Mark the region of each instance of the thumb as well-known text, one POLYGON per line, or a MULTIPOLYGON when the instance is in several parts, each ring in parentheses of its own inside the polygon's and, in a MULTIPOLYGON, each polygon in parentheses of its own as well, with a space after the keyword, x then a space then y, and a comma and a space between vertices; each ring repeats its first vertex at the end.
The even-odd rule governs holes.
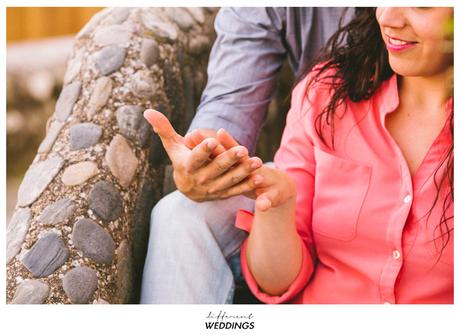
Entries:
POLYGON ((185 145, 184 138, 178 134, 176 132, 166 116, 159 112, 155 110, 151 109, 147 109, 143 114, 145 119, 150 123, 153 128, 154 132, 158 134, 165 148, 168 152, 175 147, 185 145))

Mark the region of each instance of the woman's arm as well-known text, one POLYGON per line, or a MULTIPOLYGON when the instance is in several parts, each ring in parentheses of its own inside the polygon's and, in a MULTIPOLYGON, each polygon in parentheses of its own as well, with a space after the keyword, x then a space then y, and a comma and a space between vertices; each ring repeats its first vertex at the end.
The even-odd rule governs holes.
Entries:
POLYGON ((256 202, 255 216, 248 240, 246 257, 249 269, 262 290, 271 295, 280 295, 286 291, 299 273, 302 262, 302 251, 301 240, 296 230, 295 218, 296 189, 294 180, 281 170, 264 166, 255 172, 259 176, 258 194, 256 202))

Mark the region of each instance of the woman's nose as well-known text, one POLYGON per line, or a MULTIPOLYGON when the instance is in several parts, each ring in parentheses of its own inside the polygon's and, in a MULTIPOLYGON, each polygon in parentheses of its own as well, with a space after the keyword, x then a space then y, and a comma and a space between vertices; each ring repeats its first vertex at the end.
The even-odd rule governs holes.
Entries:
POLYGON ((379 7, 376 12, 376 17, 380 25, 384 27, 395 28, 402 28, 405 26, 406 22, 405 12, 405 8, 401 7, 379 7))

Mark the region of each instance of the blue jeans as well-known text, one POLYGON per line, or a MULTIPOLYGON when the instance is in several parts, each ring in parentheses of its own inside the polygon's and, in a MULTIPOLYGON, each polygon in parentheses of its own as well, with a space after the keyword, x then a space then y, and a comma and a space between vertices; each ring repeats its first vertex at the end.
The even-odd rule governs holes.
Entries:
POLYGON ((148 251, 144 267, 140 303, 145 304, 166 304, 170 303, 185 304, 191 303, 200 304, 217 304, 232 303, 233 299, 235 284, 233 272, 239 273, 239 250, 243 241, 247 236, 246 232, 234 227, 236 214, 239 209, 254 210, 254 200, 242 196, 238 196, 223 200, 203 202, 199 203, 191 200, 178 191, 174 191, 163 198, 156 205, 151 213, 150 231, 148 251), (232 264, 234 268, 232 273, 232 264))

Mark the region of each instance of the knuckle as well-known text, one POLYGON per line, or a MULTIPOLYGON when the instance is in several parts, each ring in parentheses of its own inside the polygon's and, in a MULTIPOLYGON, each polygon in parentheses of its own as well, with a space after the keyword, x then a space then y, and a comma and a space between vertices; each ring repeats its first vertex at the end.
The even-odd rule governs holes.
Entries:
POLYGON ((196 182, 199 186, 200 185, 204 184, 207 180, 206 176, 200 176, 196 178, 196 182))
POLYGON ((239 176, 235 175, 236 176, 232 176, 231 179, 231 183, 233 184, 237 184, 241 179, 239 176))
POLYGON ((221 160, 216 160, 216 169, 220 171, 225 171, 227 168, 227 164, 226 166, 225 161, 221 160))

